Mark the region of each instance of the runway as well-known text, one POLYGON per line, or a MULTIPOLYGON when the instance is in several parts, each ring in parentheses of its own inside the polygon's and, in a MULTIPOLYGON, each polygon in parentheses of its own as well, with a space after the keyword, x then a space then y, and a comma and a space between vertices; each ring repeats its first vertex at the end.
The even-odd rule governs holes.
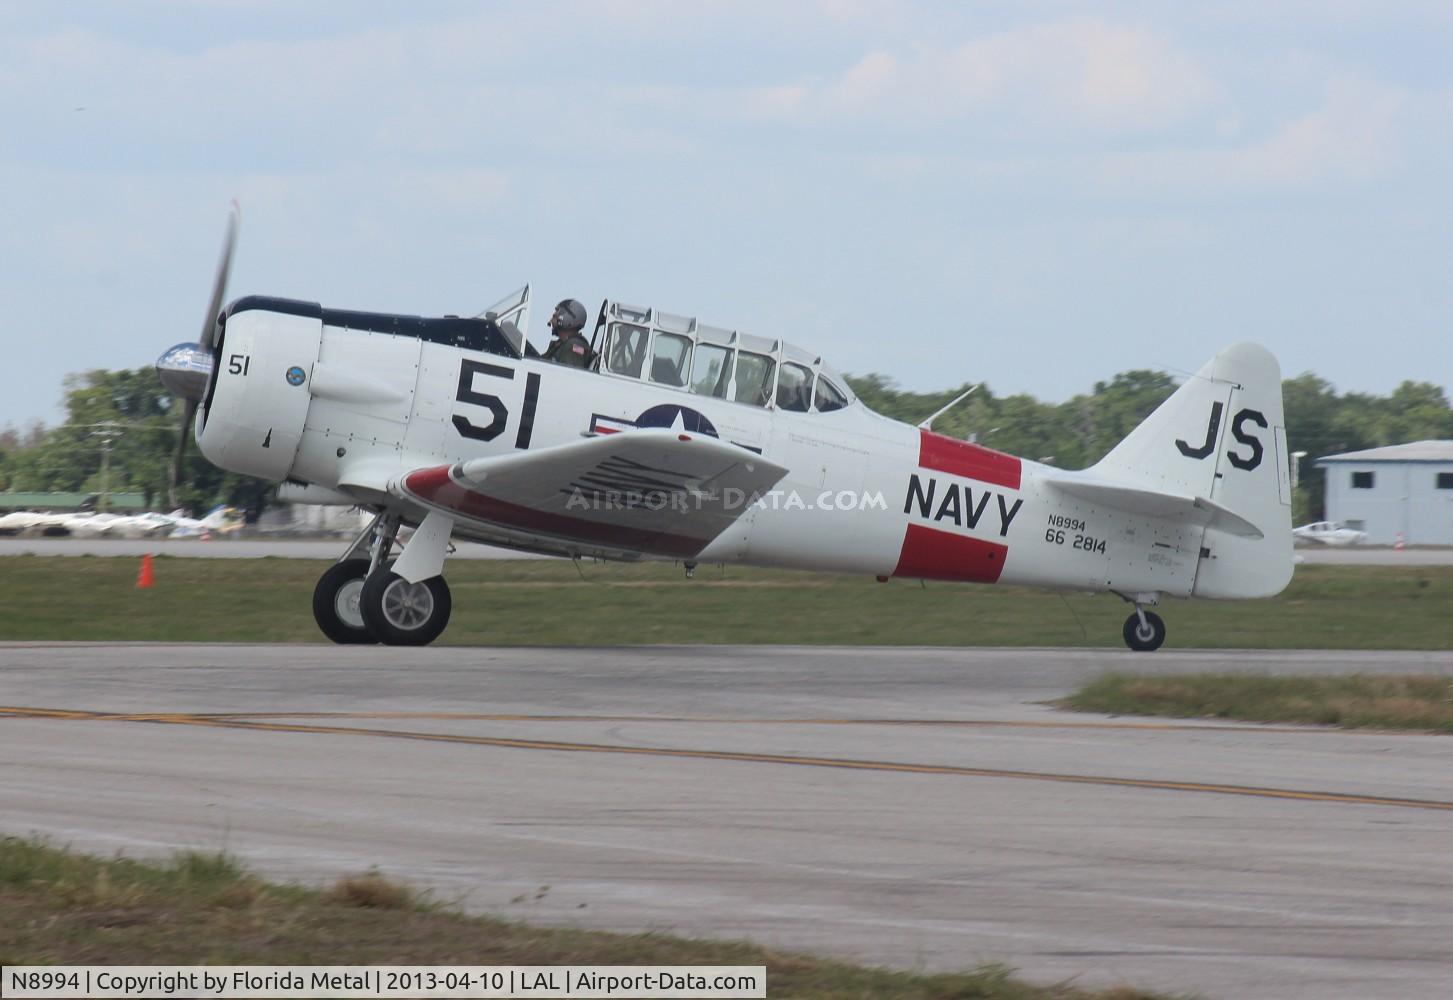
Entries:
POLYGON ((268 875, 318 882, 374 866, 482 912, 564 925, 733 937, 906 968, 953 969, 988 960, 1007 962, 1037 981, 1119 982, 1215 997, 1444 997, 1453 971, 1453 741, 1446 737, 1079 715, 1041 704, 1108 668, 1184 672, 1231 668, 1275 672, 1453 672, 1448 653, 1159 652, 1153 658, 1109 651, 808 648, 440 649, 49 644, 0 644, 0 653, 0 825, 6 833, 46 832, 81 849, 153 854, 180 847, 231 850, 268 875))

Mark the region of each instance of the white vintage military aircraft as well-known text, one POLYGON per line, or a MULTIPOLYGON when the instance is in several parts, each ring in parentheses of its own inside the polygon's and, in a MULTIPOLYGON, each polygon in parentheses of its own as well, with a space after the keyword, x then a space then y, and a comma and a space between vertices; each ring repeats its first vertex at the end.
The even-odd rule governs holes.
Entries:
POLYGON ((312 607, 319 626, 334 642, 414 645, 432 642, 448 624, 452 602, 442 572, 451 539, 469 539, 531 552, 622 560, 741 563, 875 575, 1113 592, 1135 606, 1122 631, 1131 650, 1156 650, 1167 633, 1153 607, 1162 597, 1255 598, 1280 593, 1292 574, 1288 461, 1278 364, 1264 348, 1244 343, 1224 349, 1095 466, 1079 473, 1052 468, 879 416, 856 400, 844 380, 811 351, 652 309, 605 301, 594 327, 589 368, 566 367, 541 358, 523 337, 530 300, 528 286, 479 318, 433 318, 340 310, 302 301, 248 295, 222 307, 237 221, 234 209, 200 343, 176 345, 157 362, 162 381, 184 400, 202 454, 224 469, 290 483, 295 499, 365 505, 378 516, 316 585, 312 607), (391 559, 401 525, 417 526, 396 560, 391 559))

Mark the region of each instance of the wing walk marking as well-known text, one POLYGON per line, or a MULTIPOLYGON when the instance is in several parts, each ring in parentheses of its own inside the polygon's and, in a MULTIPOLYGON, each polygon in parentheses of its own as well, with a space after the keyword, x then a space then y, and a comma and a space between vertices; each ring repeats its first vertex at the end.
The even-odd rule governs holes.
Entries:
POLYGON ((0 708, 0 716, 103 721, 129 721, 257 731, 324 735, 369 736, 413 741, 461 744, 498 748, 659 757, 945 776, 1002 778, 1063 783, 1242 796, 1291 801, 1307 801, 1444 811, 1453 811, 1453 802, 1281 788, 969 767, 703 749, 628 746, 422 732, 418 731, 261 722, 235 716, 175 714, 116 714, 39 709, 0 708))
POLYGON ((560 492, 569 493, 576 491, 590 493, 592 486, 600 486, 608 490, 669 492, 684 492, 696 477, 692 474, 656 468, 618 456, 614 456, 604 460, 560 492), (659 479, 654 476, 672 477, 670 479, 659 479))
POLYGON ((640 475, 648 473, 665 476, 684 481, 692 478, 694 474, 668 469, 658 468, 641 463, 622 456, 611 456, 604 459, 597 465, 597 469, 613 472, 623 475, 640 475))
POLYGON ((668 469, 658 468, 641 463, 623 456, 612 456, 599 463, 602 468, 609 466, 618 466, 627 471, 646 472, 654 473, 683 479, 690 478, 691 474, 668 469))
POLYGON ((642 477, 633 477, 617 474, 602 474, 597 469, 580 477, 578 481, 611 489, 629 489, 680 490, 685 488, 685 483, 668 482, 642 477))

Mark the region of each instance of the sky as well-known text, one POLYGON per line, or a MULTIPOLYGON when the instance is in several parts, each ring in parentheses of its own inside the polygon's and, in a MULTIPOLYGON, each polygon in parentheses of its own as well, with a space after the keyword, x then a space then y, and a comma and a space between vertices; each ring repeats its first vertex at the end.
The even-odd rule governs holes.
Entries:
POLYGON ((975 381, 1056 403, 1130 368, 1192 371, 1224 345, 1243 339, 1267 344, 1289 375, 1313 370, 1343 391, 1388 392, 1406 378, 1453 384, 1453 4, 1349 0, 1156 3, 597 0, 589 3, 191 1, 0 2, 0 426, 56 421, 67 372, 146 365, 172 344, 198 338, 230 200, 242 204, 241 236, 228 295, 279 294, 339 307, 423 314, 473 314, 528 281, 536 293, 530 336, 543 345, 550 303, 573 295, 593 312, 607 296, 802 345, 847 373, 885 373, 906 389, 935 390, 975 381))

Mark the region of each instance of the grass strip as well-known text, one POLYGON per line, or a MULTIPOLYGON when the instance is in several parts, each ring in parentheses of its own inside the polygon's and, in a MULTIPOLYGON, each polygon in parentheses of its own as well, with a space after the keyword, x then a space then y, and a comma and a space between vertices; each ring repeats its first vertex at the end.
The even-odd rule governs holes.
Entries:
POLYGON ((1165 996, 1125 987, 1091 991, 1066 984, 1034 986, 1017 979, 1007 967, 988 964, 967 972, 927 975, 860 967, 837 961, 765 949, 749 943, 684 939, 660 934, 622 934, 539 927, 464 914, 438 904, 375 871, 341 880, 330 889, 317 890, 263 881, 223 854, 179 853, 168 863, 100 859, 60 849, 36 839, 0 838, 0 964, 74 964, 463 965, 766 965, 769 997, 778 998, 952 998, 992 1000, 1156 1000, 1165 996))
MULTIPOLYGON (((699 569, 691 581, 673 565, 573 564, 554 560, 512 561, 454 560, 446 566, 455 612, 441 644, 477 645, 805 644, 1097 646, 1122 649, 1121 628, 1129 607, 1111 595, 1064 594, 1024 588, 893 580, 883 584, 862 577, 737 567, 699 569)), ((10 556, 0 560, 1 640, 325 642, 310 616, 313 586, 328 564, 312 560, 157 558, 153 589, 135 588, 139 560, 134 558, 10 556)), ((1168 648, 1453 649, 1453 567, 1371 567, 1301 566, 1288 590, 1275 599, 1249 602, 1167 601, 1160 610, 1170 629, 1168 648)))
POLYGON ((1453 733, 1453 677, 1420 675, 1271 676, 1219 673, 1173 676, 1148 676, 1112 672, 1095 679, 1059 703, 1064 708, 1115 714, 1231 719, 1258 722, 1310 723, 1348 727, 1453 733))

